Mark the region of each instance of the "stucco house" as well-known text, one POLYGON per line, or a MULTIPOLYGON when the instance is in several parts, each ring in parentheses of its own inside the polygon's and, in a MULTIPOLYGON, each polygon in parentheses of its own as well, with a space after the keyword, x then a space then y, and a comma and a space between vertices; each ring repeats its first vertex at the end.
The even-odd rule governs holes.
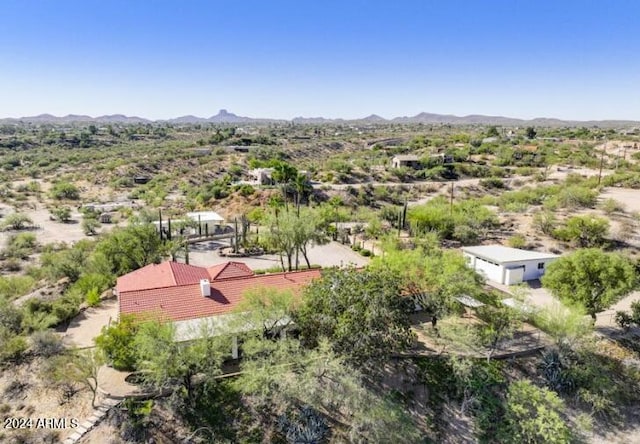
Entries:
POLYGON ((526 281, 538 279, 543 275, 548 264, 560 257, 554 254, 506 247, 498 245, 463 247, 462 250, 469 266, 490 280, 499 284, 512 285, 526 281))
MULTIPOLYGON (((227 324, 233 318, 247 290, 261 288, 275 288, 281 290, 290 290, 297 293, 313 280, 320 277, 320 269, 257 275, 243 262, 228 262, 207 268, 168 261, 158 264, 151 264, 118 278, 116 288, 119 315, 137 315, 174 323, 178 340, 194 339, 205 326, 209 334, 228 334, 227 324)), ((234 359, 238 357, 238 348, 237 337, 233 336, 231 355, 234 359)))
POLYGON ((420 160, 418 156, 414 155, 397 155, 392 158, 392 167, 395 168, 406 167, 415 168, 419 168, 420 164, 420 160))
POLYGON ((274 173, 274 168, 258 168, 247 171, 250 178, 250 183, 257 185, 273 185, 275 182, 272 177, 273 171, 274 173))

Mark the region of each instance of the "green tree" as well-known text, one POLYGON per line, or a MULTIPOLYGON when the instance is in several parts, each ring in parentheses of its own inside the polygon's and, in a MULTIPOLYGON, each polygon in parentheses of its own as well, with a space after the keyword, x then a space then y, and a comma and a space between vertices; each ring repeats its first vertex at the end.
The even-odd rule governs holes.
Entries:
MULTIPOLYGON (((308 211, 298 212, 297 219, 293 225, 293 230, 294 244, 297 251, 302 254, 308 268, 312 267, 308 255, 308 248, 312 245, 322 245, 328 243, 329 240, 321 224, 321 220, 317 216, 315 211, 309 209, 308 211)), ((297 269, 299 264, 298 257, 297 252, 295 263, 297 269)))
MULTIPOLYGON (((348 365, 343 358, 331 351, 331 347, 325 342, 320 343, 317 349, 311 350, 304 349, 296 339, 274 341, 255 338, 244 343, 244 358, 241 364, 242 372, 233 384, 240 392, 250 396, 262 411, 274 411, 285 412, 277 419, 288 424, 292 422, 299 427, 307 425, 298 423, 298 412, 305 407, 313 413, 317 422, 335 424, 329 430, 344 430, 347 441, 356 443, 377 442, 419 442, 420 436, 416 426, 400 405, 377 394, 364 383, 364 378, 360 371, 348 365)), ((280 432, 286 434, 286 428, 280 432)))
POLYGON ((57 382, 68 382, 81 384, 92 392, 92 407, 96 407, 95 402, 97 394, 98 380, 98 370, 103 365, 104 361, 103 355, 99 350, 91 349, 77 351, 67 353, 53 359, 49 366, 49 372, 57 382))
POLYGON ((293 181, 295 192, 295 197, 296 209, 298 216, 300 213, 300 208, 302 200, 312 192, 313 190, 306 175, 307 174, 297 173, 293 181))
POLYGON ((103 327, 101 334, 95 340, 96 346, 103 352, 107 359, 114 368, 120 370, 131 370, 135 369, 136 359, 136 354, 133 345, 138 328, 134 317, 129 315, 121 315, 119 321, 107 327, 103 327))
POLYGON ((317 345, 322 338, 327 338, 337 353, 346 355, 354 362, 364 363, 376 360, 383 360, 394 353, 400 353, 412 345, 414 336, 411 330, 408 316, 414 307, 411 300, 401 295, 402 288, 400 279, 394 274, 388 271, 373 271, 350 269, 326 269, 321 279, 315 280, 303 292, 303 304, 295 315, 295 320, 301 331, 302 336, 309 345, 317 345))
POLYGON ((265 223, 268 229, 263 238, 269 248, 278 252, 283 272, 286 270, 292 271, 294 267, 294 255, 297 250, 296 245, 295 233, 297 222, 297 217, 293 214, 288 212, 278 215, 277 213, 267 216, 265 223), (283 257, 287 258, 287 268, 285 265, 283 257))
POLYGON ((110 271, 114 274, 118 276, 122 275, 152 263, 159 263, 166 253, 166 249, 159 237, 154 226, 150 224, 146 225, 139 224, 129 226, 125 228, 112 231, 109 236, 98 243, 96 247, 96 252, 103 255, 110 266, 110 271))
POLYGON ((249 330, 245 335, 271 339, 277 338, 281 331, 285 331, 292 324, 293 314, 295 310, 295 300, 291 291, 264 287, 260 287, 246 292, 243 296, 243 301, 238 307, 233 324, 234 328, 240 330, 249 330))
POLYGON ((563 403, 556 393, 544 388, 538 388, 526 380, 520 380, 512 383, 509 387, 507 397, 505 420, 505 429, 501 437, 501 442, 518 444, 522 443, 537 444, 560 444, 569 443, 571 438, 569 429, 561 417, 564 407, 563 403))
POLYGON ((293 166, 283 161, 278 161, 274 166, 274 170, 272 174, 273 180, 280 185, 282 193, 283 198, 285 203, 285 208, 288 212, 288 190, 289 186, 293 183, 298 175, 297 169, 293 166))
POLYGON ((137 361, 136 367, 144 372, 145 379, 155 387, 161 388, 181 389, 190 407, 194 402, 195 379, 197 375, 204 378, 202 382, 211 381, 213 377, 221 373, 222 358, 230 349, 230 345, 218 336, 213 336, 213 329, 203 323, 199 329, 188 333, 191 337, 188 342, 178 342, 175 327, 170 323, 160 323, 155 321, 142 323, 139 327, 132 345, 136 355, 137 361))
POLYGON ((499 133, 497 127, 495 126, 489 126, 486 132, 486 137, 499 137, 499 133))
POLYGON ((525 131, 525 134, 528 139, 535 139, 537 133, 534 127, 527 127, 525 131))
POLYGON ((323 223, 314 210, 308 209, 300 212, 298 216, 294 213, 285 213, 278 216, 274 215, 267 215, 263 223, 268 227, 268 231, 264 234, 263 238, 269 246, 280 254, 280 258, 283 271, 287 269, 290 271, 299 267, 299 256, 301 253, 308 267, 311 265, 308 256, 308 249, 312 244, 319 245, 329 242, 323 228, 323 223), (284 262, 284 257, 286 257, 287 263, 286 269, 284 262))
POLYGON ((486 305, 478 309, 478 315, 482 317, 486 324, 480 327, 480 340, 483 345, 488 348, 487 360, 490 360, 494 353, 502 342, 512 337, 521 324, 522 318, 522 313, 515 309, 500 303, 497 307, 486 305))
POLYGON ((387 246, 384 255, 374 258, 371 264, 372 269, 377 270, 387 269, 400 278, 404 291, 412 295, 417 304, 421 306, 423 310, 435 317, 435 321, 451 312, 457 303, 456 297, 464 295, 474 296, 482 291, 482 277, 467 266, 465 259, 459 253, 451 251, 443 251, 436 247, 429 247, 410 250, 403 250, 393 246, 387 246))
POLYGON ((55 280, 67 277, 72 283, 79 279, 82 273, 86 271, 90 264, 91 253, 94 247, 93 243, 87 240, 82 240, 74 244, 72 248, 59 251, 50 251, 44 252, 41 256, 41 264, 45 273, 50 279, 55 280))
POLYGON ((582 305, 595 322, 597 313, 605 309, 632 290, 637 282, 634 268, 630 261, 615 253, 606 253, 599 249, 592 248, 578 250, 571 254, 560 258, 550 264, 541 280, 543 285, 551 290, 553 294, 566 301, 582 305))

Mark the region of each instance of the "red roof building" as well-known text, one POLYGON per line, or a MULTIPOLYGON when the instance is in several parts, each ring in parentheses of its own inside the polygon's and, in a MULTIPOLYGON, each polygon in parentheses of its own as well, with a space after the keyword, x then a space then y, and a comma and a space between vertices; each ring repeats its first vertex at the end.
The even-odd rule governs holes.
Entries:
POLYGON ((241 262, 229 262, 208 268, 167 261, 160 264, 152 264, 118 278, 116 287, 119 303, 119 314, 147 314, 159 319, 178 321, 210 317, 231 313, 241 302, 246 291, 261 288, 276 288, 280 290, 290 290, 297 292, 311 281, 320 277, 320 269, 315 269, 302 271, 255 275, 247 265, 241 262))

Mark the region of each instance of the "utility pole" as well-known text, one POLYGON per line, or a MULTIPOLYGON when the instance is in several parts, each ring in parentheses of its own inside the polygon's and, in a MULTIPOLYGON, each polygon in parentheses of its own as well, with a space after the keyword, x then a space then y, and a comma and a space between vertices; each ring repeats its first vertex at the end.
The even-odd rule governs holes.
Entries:
POLYGON ((454 183, 452 180, 450 190, 450 216, 452 216, 453 212, 453 208, 454 190, 454 183))
POLYGON ((605 143, 604 143, 600 161, 599 171, 598 180, 598 186, 601 184, 602 170, 603 169, 604 155, 606 151, 607 141, 605 137, 605 143))

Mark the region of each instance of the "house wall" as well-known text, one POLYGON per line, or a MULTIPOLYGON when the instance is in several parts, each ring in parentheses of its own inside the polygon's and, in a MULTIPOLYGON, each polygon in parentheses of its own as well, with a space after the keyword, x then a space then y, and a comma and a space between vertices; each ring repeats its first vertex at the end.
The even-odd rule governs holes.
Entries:
POLYGON ((471 259, 470 266, 475 270, 484 276, 488 279, 499 283, 503 283, 504 270, 502 266, 498 264, 491 263, 481 258, 466 254, 465 252, 465 256, 468 260, 471 259))
MULTIPOLYGON (((524 265, 525 267, 523 279, 525 281, 539 279, 544 273, 548 264, 554 261, 557 258, 550 258, 548 259, 539 259, 519 262, 517 265, 524 265), (542 269, 537 268, 539 263, 543 263, 544 265, 542 269)), ((509 264, 509 268, 510 267, 517 264, 509 264)))
POLYGON ((538 279, 543 275, 549 263, 553 262, 557 258, 540 259, 508 263, 503 265, 495 264, 465 252, 464 255, 470 267, 482 274, 488 279, 498 283, 511 285, 526 281, 538 279), (543 268, 538 268, 538 263, 544 263, 543 268))
POLYGON ((504 284, 509 285, 514 285, 523 282, 523 278, 524 270, 521 266, 517 268, 509 268, 505 269, 505 275, 504 284))

